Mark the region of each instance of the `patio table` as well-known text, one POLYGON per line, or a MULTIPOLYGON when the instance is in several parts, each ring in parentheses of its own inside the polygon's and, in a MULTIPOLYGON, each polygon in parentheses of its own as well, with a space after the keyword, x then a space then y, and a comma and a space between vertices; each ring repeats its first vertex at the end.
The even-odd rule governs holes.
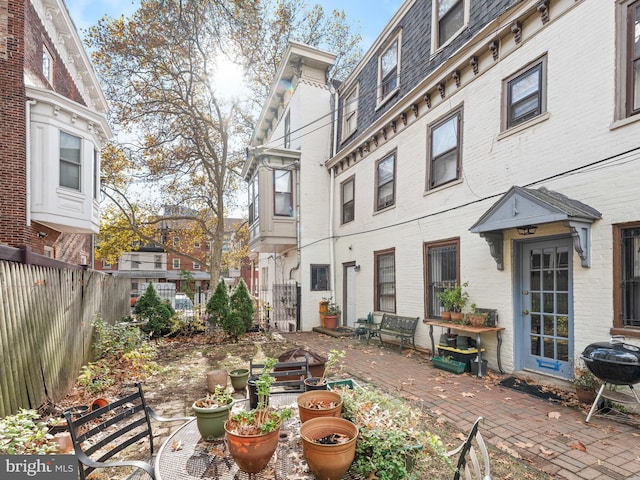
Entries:
MULTIPOLYGON (((315 478, 308 468, 302 452, 302 443, 299 433, 300 424, 296 400, 298 394, 279 394, 270 396, 270 405, 274 407, 290 406, 293 411, 292 418, 284 421, 281 427, 280 439, 277 449, 266 468, 257 474, 248 474, 239 470, 228 449, 224 438, 207 441, 203 440, 198 430, 196 420, 189 421, 174 432, 163 444, 158 452, 155 463, 156 480, 192 479, 243 480, 305 480, 315 478)), ((237 401, 234 405, 234 411, 249 408, 248 399, 237 401)), ((344 479, 359 480, 363 478, 348 472, 344 479)))

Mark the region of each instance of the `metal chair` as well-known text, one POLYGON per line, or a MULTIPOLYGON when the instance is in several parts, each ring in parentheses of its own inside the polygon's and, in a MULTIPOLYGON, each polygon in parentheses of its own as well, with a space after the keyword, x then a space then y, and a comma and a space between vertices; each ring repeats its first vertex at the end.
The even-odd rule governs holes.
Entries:
POLYGON ((479 424, 483 421, 483 417, 478 417, 473 426, 464 443, 457 448, 445 454, 448 458, 459 454, 454 476, 454 480, 458 480, 461 478, 468 480, 491 480, 489 456, 486 445, 479 431, 479 424), (475 451, 477 446, 478 453, 475 451), (464 477, 460 477, 464 474, 464 477))

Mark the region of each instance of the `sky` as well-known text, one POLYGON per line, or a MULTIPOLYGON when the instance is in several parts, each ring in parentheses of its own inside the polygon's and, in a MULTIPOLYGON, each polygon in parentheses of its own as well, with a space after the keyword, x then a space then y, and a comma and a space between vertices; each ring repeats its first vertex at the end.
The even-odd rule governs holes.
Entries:
MULTIPOLYGON (((363 39, 362 46, 365 53, 386 24, 401 5, 403 0, 306 0, 308 5, 319 4, 323 6, 325 11, 329 12, 335 9, 344 10, 348 20, 355 25, 360 25, 360 32, 363 39)), ((134 12, 139 4, 138 0, 65 0, 69 12, 82 38, 84 30, 97 24, 99 19, 106 14, 112 17, 127 16, 134 12)))

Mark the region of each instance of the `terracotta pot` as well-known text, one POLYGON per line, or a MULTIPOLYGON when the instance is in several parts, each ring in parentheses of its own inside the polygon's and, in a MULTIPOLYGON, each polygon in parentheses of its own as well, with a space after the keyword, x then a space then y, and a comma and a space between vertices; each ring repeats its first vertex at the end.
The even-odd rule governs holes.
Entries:
POLYGON ((215 393, 215 387, 219 385, 225 388, 227 387, 228 380, 227 377, 227 372, 224 370, 213 370, 206 373, 207 390, 211 393, 215 393))
POLYGON ((447 322, 451 320, 451 312, 449 311, 445 311, 441 312, 440 316, 443 321, 447 322))
POLYGON ((326 390, 314 390, 303 393, 297 397, 297 402, 299 410, 299 415, 301 424, 312 418, 325 417, 340 417, 342 410, 343 401, 341 395, 335 392, 326 390), (333 404, 336 406, 322 409, 318 408, 309 408, 309 406, 321 402, 326 405, 333 404))
POLYGON ((460 323, 463 319, 463 315, 465 315, 461 312, 451 312, 451 321, 454 322, 460 323))
POLYGON ((305 391, 309 391, 328 390, 328 382, 318 383, 320 381, 320 377, 311 377, 304 380, 305 387, 305 391))
POLYGON ((482 315, 476 315, 470 314, 469 317, 470 322, 472 326, 476 327, 480 327, 484 326, 485 322, 485 317, 482 315))
POLYGON ((582 403, 591 404, 595 401, 596 394, 595 390, 576 387, 575 389, 578 400, 582 402, 582 403))
POLYGON ((300 430, 303 447, 303 454, 312 472, 318 480, 341 480, 349 468, 355 457, 356 442, 358 434, 358 427, 346 419, 331 417, 312 418, 301 425, 300 430), (322 438, 335 433, 345 435, 351 438, 346 443, 332 445, 314 443, 314 440, 322 438))
POLYGON ((324 324, 325 328, 332 329, 336 329, 337 327, 337 316, 335 315, 325 315, 324 318, 324 324))
POLYGON ((197 407, 194 401, 192 408, 196 416, 197 426, 201 436, 205 440, 222 437, 225 433, 224 424, 229 417, 233 402, 221 407, 215 408, 197 407))
POLYGON ((92 412, 93 411, 103 407, 109 404, 109 401, 103 398, 96 398, 92 403, 90 408, 92 412))
POLYGON ((248 473, 257 473, 263 470, 267 466, 277 447, 279 438, 280 428, 272 432, 261 435, 239 435, 229 431, 227 423, 224 424, 225 434, 229 451, 241 471, 248 473))
POLYGON ((244 368, 232 370, 229 374, 234 391, 240 391, 246 388, 249 375, 249 370, 244 368))

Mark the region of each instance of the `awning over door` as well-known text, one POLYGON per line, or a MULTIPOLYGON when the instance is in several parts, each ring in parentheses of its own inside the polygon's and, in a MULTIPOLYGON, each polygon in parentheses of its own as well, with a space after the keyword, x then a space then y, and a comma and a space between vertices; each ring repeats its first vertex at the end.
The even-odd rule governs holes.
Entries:
POLYGON ((479 233, 489 244, 491 253, 497 264, 499 270, 504 269, 503 258, 503 230, 513 228, 528 230, 540 224, 555 222, 563 222, 573 237, 574 248, 580 257, 582 266, 590 267, 590 228, 592 223, 602 217, 601 213, 588 205, 546 188, 533 189, 514 186, 503 195, 469 230, 474 233, 479 233))

